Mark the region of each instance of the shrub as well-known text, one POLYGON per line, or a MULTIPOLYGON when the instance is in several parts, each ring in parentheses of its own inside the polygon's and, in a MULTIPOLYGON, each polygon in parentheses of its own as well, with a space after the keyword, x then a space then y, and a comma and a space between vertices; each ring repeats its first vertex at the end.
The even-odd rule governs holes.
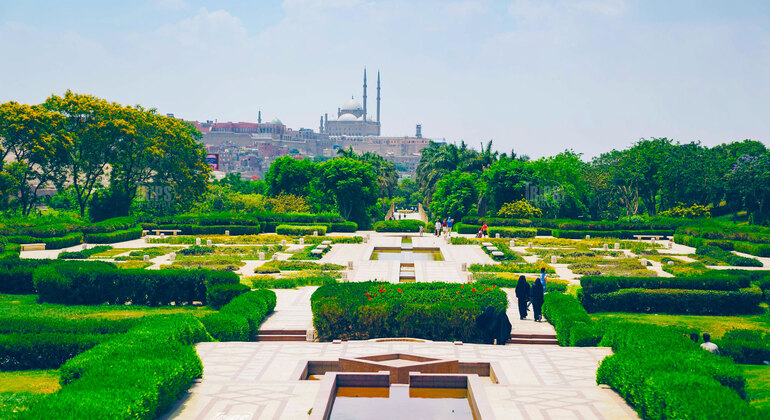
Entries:
POLYGON ((179 305, 197 302, 206 303, 206 288, 214 285, 239 283, 239 277, 234 273, 203 270, 119 270, 113 267, 91 265, 87 267, 63 262, 55 266, 43 266, 34 271, 33 280, 41 302, 72 304, 121 304, 148 305, 152 306, 174 304, 179 305))
POLYGON ((317 271, 335 271, 344 269, 344 266, 331 263, 327 263, 321 264, 309 261, 297 261, 271 260, 255 268, 255 273, 260 274, 267 274, 278 273, 282 271, 302 271, 306 270, 317 271))
POLYGON ((600 340, 589 337, 589 332, 596 334, 596 330, 592 327, 592 320, 586 311, 575 297, 560 293, 549 293, 544 296, 543 314, 549 323, 553 325, 560 345, 565 346, 580 344, 589 345, 594 345, 600 340), (571 331, 576 328, 575 332, 576 336, 571 341, 571 331))
POLYGON ((206 315, 200 319, 206 329, 212 337, 218 341, 249 341, 250 334, 249 323, 245 317, 238 315, 218 312, 206 315))
POLYGON ((686 207, 683 203, 679 203, 676 207, 659 213, 660 216, 667 217, 684 218, 693 219, 697 218, 710 217, 710 212, 707 207, 699 204, 694 204, 688 207, 686 207))
POLYGON ((77 245, 83 242, 83 234, 79 232, 73 232, 60 237, 41 237, 43 238, 28 236, 11 236, 4 238, 9 242, 17 244, 44 243, 46 245, 46 249, 61 249, 77 245))
POLYGON ((717 341, 721 355, 732 358, 736 363, 743 364, 755 364, 760 365, 767 361, 770 361, 770 333, 763 330, 757 330, 737 329, 728 331, 723 335, 722 339, 717 341))
MULTIPOLYGON (((11 261, 0 261, 0 293, 21 294, 34 294, 36 290, 34 285, 33 276, 34 272, 38 267, 61 263, 63 261, 43 259, 39 260, 35 259, 18 259, 11 261)), ((86 262, 67 262, 68 264, 79 265, 84 265, 84 267, 100 267, 115 268, 114 264, 96 261, 90 261, 86 262)))
POLYGON ((758 413, 740 398, 745 395, 745 381, 740 368, 731 361, 702 350, 681 331, 671 328, 630 323, 610 325, 599 345, 612 347, 615 354, 604 359, 597 370, 597 383, 609 385, 633 406, 642 418, 666 419, 670 418, 701 419, 706 412, 710 418, 734 418, 759 419, 758 413))
POLYGON ((328 232, 354 232, 358 230, 358 225, 354 222, 339 222, 335 223, 330 223, 328 226, 328 232))
POLYGON ((91 234, 106 233, 123 230, 131 229, 137 227, 137 222, 136 218, 129 216, 119 217, 104 220, 99 222, 84 226, 81 229, 84 234, 91 234))
POLYGON ((87 259, 91 256, 111 249, 113 248, 110 246, 98 246, 80 251, 75 251, 69 252, 65 251, 58 254, 58 259, 87 259))
POLYGON ((345 339, 367 339, 381 337, 415 337, 444 341, 461 340, 467 342, 480 342, 483 334, 476 328, 475 319, 490 305, 498 312, 507 309, 507 295, 497 288, 477 289, 471 284, 463 285, 443 283, 419 283, 392 285, 373 282, 326 284, 317 289, 311 297, 314 324, 320 340, 345 339))
POLYGON ((89 335, 87 334, 117 334, 126 332, 140 322, 142 318, 123 318, 111 319, 91 317, 82 317, 75 319, 71 318, 53 317, 44 313, 37 313, 33 314, 14 314, 0 315, 0 334, 34 334, 57 333, 89 335))
POLYGON ((105 233, 90 233, 85 235, 84 240, 88 243, 96 243, 98 244, 123 242, 138 239, 142 237, 142 228, 139 226, 133 228, 105 233))
POLYGON ((770 275, 768 275, 763 278, 758 280, 758 286, 762 290, 764 298, 766 302, 770 303, 770 275))
MULTIPOLYGON (((492 274, 482 273, 474 275, 474 281, 483 287, 491 285, 504 288, 515 288, 518 282, 519 275, 510 273, 501 272, 492 274)), ((571 283, 567 280, 555 279, 548 278, 547 283, 547 292, 557 292, 561 293, 567 291, 567 286, 571 283)), ((537 278, 532 277, 526 280, 531 286, 537 278)))
POLYGON ((261 289, 244 293, 235 298, 221 309, 220 313, 240 316, 246 319, 249 329, 249 337, 255 337, 258 332, 258 328, 265 316, 273 311, 276 303, 276 297, 273 291, 266 289, 261 289))
POLYGON ((207 305, 213 308, 218 309, 228 303, 233 299, 243 293, 249 290, 248 286, 238 283, 233 284, 225 284, 215 285, 207 288, 206 294, 207 298, 207 305))
POLYGON ((756 311, 761 300, 761 290, 757 287, 741 289, 737 291, 694 290, 664 289, 624 289, 609 293, 595 293, 589 296, 584 293, 583 304, 589 312, 618 312, 661 313, 703 315, 731 315, 752 313, 756 311))
POLYGON ((320 236, 325 235, 327 230, 327 226, 313 225, 280 225, 276 227, 276 233, 280 235, 294 235, 299 236, 308 235, 312 235, 315 230, 320 236))
POLYGON ((306 286, 321 286, 330 283, 336 283, 339 276, 332 273, 320 271, 301 271, 303 272, 291 273, 281 278, 277 278, 267 275, 263 275, 243 278, 242 281, 254 288, 279 289, 288 289, 306 286))
POLYGON ((480 225, 473 225, 462 223, 457 224, 452 227, 454 231, 460 234, 477 234, 481 227, 480 225))
POLYGON ((488 227, 488 235, 491 237, 495 237, 499 233, 501 237, 508 238, 534 238, 537 234, 537 229, 531 228, 498 227, 488 227))
POLYGON ((524 199, 517 201, 503 204, 497 214, 502 217, 518 219, 524 219, 541 218, 543 214, 541 210, 531 205, 524 199))
POLYGON ((707 256, 726 263, 731 266, 738 266, 759 267, 763 266, 762 262, 756 259, 743 257, 739 256, 715 246, 705 245, 696 249, 696 254, 699 255, 707 256))
POLYGON ((418 232, 421 225, 424 229, 426 224, 419 220, 409 219, 402 220, 395 220, 379 221, 374 224, 374 230, 377 232, 418 232))
POLYGON ((608 293, 623 289, 639 288, 644 289, 672 289, 705 290, 736 291, 742 288, 750 287, 750 278, 745 276, 716 273, 712 275, 703 275, 695 277, 675 277, 671 278, 653 277, 621 277, 599 276, 586 276, 579 279, 585 296, 598 293, 608 293))
POLYGON ((552 232, 553 237, 571 239, 581 239, 588 235, 592 237, 601 237, 625 239, 634 239, 634 235, 649 235, 668 236, 673 235, 673 230, 610 230, 606 231, 590 230, 571 230, 553 229, 552 232))
POLYGON ((69 359, 93 347, 100 342, 112 337, 111 335, 91 334, 44 333, 0 334, 0 371, 23 370, 56 369, 69 359))
POLYGON ((146 226, 150 229, 181 230, 180 235, 223 235, 227 231, 229 231, 230 235, 254 235, 260 233, 261 229, 259 225, 254 226, 250 225, 246 226, 236 225, 202 225, 180 224, 169 224, 167 225, 159 225, 152 227, 146 226))

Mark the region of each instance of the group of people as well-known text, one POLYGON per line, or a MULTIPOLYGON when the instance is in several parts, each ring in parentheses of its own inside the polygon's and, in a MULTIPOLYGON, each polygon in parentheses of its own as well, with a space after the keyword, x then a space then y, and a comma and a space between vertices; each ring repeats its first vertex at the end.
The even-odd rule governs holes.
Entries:
POLYGON ((488 237, 488 227, 486 223, 484 221, 482 225, 480 228, 477 233, 476 237, 479 238, 488 237))
POLYGON ((451 217, 447 217, 442 221, 439 217, 436 221, 434 225, 435 229, 435 235, 439 237, 442 233, 444 234, 451 235, 451 233, 454 223, 453 219, 451 217))
MULTIPOLYGON (((703 333, 703 343, 700 344, 700 347, 704 350, 708 351, 713 354, 720 355, 718 346, 715 343, 711 342, 711 337, 709 333, 703 333)), ((698 343, 699 339, 698 333, 691 333, 690 338, 696 343, 698 343)))
POLYGON ((539 323, 542 319, 542 307, 544 300, 544 295, 546 291, 546 277, 545 268, 541 268, 541 273, 531 287, 524 275, 520 276, 515 290, 515 294, 517 298, 519 311, 521 320, 526 319, 528 312, 528 307, 531 303, 535 321, 539 323))

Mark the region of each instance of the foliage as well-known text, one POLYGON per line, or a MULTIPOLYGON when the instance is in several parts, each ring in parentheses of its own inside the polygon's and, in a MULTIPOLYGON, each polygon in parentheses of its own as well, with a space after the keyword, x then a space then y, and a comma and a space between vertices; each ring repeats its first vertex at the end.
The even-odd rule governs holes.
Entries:
POLYGON ((111 335, 93 334, 47 333, 19 334, 0 334, 0 370, 4 371, 17 370, 56 369, 69 359, 112 337, 111 335))
POLYGON ((732 358, 736 363, 745 364, 754 364, 761 365, 766 361, 770 361, 770 334, 768 331, 759 329, 735 329, 727 332, 717 342, 720 351, 720 355, 732 358))
POLYGON ((314 271, 335 271, 344 269, 344 266, 336 264, 328 263, 321 264, 309 261, 297 261, 271 260, 256 268, 254 273, 277 273, 281 271, 303 271, 307 270, 314 271))
POLYGON ((471 208, 478 200, 480 188, 477 177, 465 172, 455 171, 442 178, 436 185, 436 190, 433 194, 430 206, 431 213, 435 216, 443 219, 449 217, 458 220, 467 215, 471 208))
POLYGON ((673 208, 659 213, 660 216, 669 217, 684 218, 693 219, 697 218, 710 217, 710 212, 707 207, 699 204, 694 204, 690 206, 686 206, 681 203, 673 208))
POLYGON ((280 225, 276 227, 276 234, 281 235, 294 235, 298 236, 311 235, 316 231, 318 235, 322 236, 326 235, 327 227, 320 225, 280 225))
POLYGON ((90 243, 112 243, 123 242, 141 238, 142 236, 142 226, 137 226, 137 227, 125 230, 121 230, 107 233, 98 233, 86 234, 84 237, 84 241, 90 243))
POLYGON ((541 218, 543 214, 541 210, 529 204, 525 199, 517 201, 503 204, 498 211, 497 215, 504 218, 523 219, 541 218))
POLYGON ((735 291, 662 289, 622 289, 614 292, 593 294, 589 300, 584 299, 583 304, 590 312, 614 312, 619 311, 653 313, 668 313, 726 315, 752 313, 757 311, 762 297, 761 291, 757 288, 746 288, 735 291))
POLYGON ((226 305, 221 308, 220 313, 224 314, 240 316, 246 319, 249 329, 249 338, 255 337, 258 332, 258 327, 267 314, 271 313, 274 310, 276 302, 276 296, 273 291, 265 289, 258 289, 260 290, 251 291, 244 293, 235 298, 226 305))
POLYGON ((537 229, 531 228, 498 227, 488 227, 488 236, 496 238, 498 233, 503 238, 534 238, 537 234, 537 229))
POLYGON ((320 340, 327 341, 334 339, 365 339, 381 337, 413 337, 445 341, 460 340, 466 342, 477 342, 481 340, 481 333, 476 327, 475 319, 490 305, 498 312, 507 309, 507 295, 495 287, 476 289, 472 284, 464 285, 444 283, 416 283, 395 285, 373 282, 326 284, 317 289, 311 297, 314 324, 320 340))
MULTIPOLYGON (((497 273, 478 273, 474 275, 474 280, 477 284, 476 288, 478 289, 480 284, 484 288, 491 285, 504 288, 515 288, 518 282, 519 274, 503 272, 499 272, 497 273)), ((548 292, 558 292, 562 293, 566 291, 570 283, 568 280, 553 279, 549 278, 547 281, 547 286, 548 292)), ((537 277, 531 277, 526 280, 531 286, 537 279, 537 277)))
POLYGON ((595 346, 601 339, 602 334, 597 327, 593 325, 593 321, 577 299, 572 296, 560 293, 549 292, 544 297, 543 314, 549 323, 553 325, 560 345, 565 346, 595 346))
POLYGON ((241 294, 246 292, 251 289, 244 284, 238 283, 232 284, 217 284, 206 288, 206 299, 208 306, 215 309, 219 309, 241 294))
POLYGON ((337 158, 323 163, 320 167, 319 186, 318 190, 333 198, 337 208, 344 219, 355 222, 361 228, 365 229, 370 227, 376 206, 378 194, 377 176, 374 169, 370 164, 361 162, 348 158, 337 158))
POLYGON ((273 277, 269 275, 260 275, 243 278, 242 283, 246 284, 253 288, 280 289, 290 289, 307 286, 321 286, 330 283, 335 283, 340 275, 332 272, 316 271, 300 271, 302 272, 289 273, 279 278, 273 277))
POLYGON ((401 220, 397 220, 379 221, 374 224, 374 230, 378 232, 419 232, 421 226, 425 228, 425 223, 419 220, 409 219, 405 219, 401 220))
POLYGON ((757 259, 738 256, 728 251, 726 251, 714 246, 705 245, 696 249, 696 254, 699 255, 709 257, 726 263, 731 266, 763 267, 763 263, 757 259))
POLYGON ((87 259, 93 255, 112 249, 112 247, 107 245, 103 245, 101 246, 97 246, 92 248, 86 249, 80 251, 64 252, 60 252, 57 258, 60 259, 87 259))
POLYGON ((305 197, 311 195, 311 184, 318 174, 318 166, 311 161, 306 159, 296 159, 290 156, 285 156, 277 159, 273 162, 265 176, 269 194, 276 196, 283 193, 292 195, 305 197))

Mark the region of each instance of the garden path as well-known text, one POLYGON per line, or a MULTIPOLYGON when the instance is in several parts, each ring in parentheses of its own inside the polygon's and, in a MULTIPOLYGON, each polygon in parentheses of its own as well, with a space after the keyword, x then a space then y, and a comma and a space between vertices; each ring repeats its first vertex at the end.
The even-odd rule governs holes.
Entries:
POLYGON ((505 288, 501 288, 508 296, 508 305, 507 314, 512 326, 512 334, 542 334, 555 335, 555 330, 551 324, 545 321, 539 322, 535 322, 531 306, 529 308, 527 317, 523 320, 520 319, 518 308, 518 300, 515 295, 515 289, 505 288))
POLYGON ((312 323, 312 315, 310 303, 310 297, 317 288, 313 286, 294 289, 275 289, 276 296, 277 300, 274 312, 267 317, 260 326, 260 330, 308 330, 313 328, 312 323))

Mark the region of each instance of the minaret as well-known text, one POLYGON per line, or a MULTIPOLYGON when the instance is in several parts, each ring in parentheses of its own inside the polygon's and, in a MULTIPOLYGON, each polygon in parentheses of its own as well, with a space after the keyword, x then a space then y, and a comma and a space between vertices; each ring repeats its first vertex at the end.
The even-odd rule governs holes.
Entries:
POLYGON ((377 81, 377 99, 376 97, 377 104, 376 111, 377 123, 380 123, 380 98, 381 100, 380 93, 380 74, 378 70, 377 81))
POLYGON ((366 68, 364 69, 363 90, 363 120, 366 121, 367 113, 367 87, 366 72, 366 68))
POLYGON ((258 123, 262 124, 261 123, 261 110, 259 110, 258 113, 258 123))
POLYGON ((321 116, 320 119, 319 129, 319 133, 322 133, 323 131, 324 126, 323 122, 323 116, 321 116))

